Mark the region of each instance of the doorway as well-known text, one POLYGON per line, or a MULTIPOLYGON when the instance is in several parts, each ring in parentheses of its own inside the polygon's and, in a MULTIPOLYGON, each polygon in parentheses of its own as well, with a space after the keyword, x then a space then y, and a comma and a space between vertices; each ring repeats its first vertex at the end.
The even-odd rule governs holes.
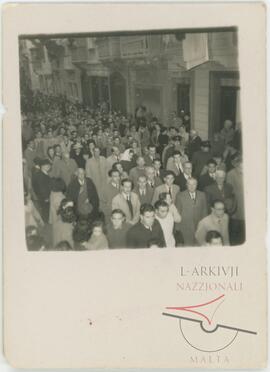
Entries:
POLYGON ((185 112, 183 113, 188 114, 190 113, 190 85, 188 84, 178 84, 177 87, 177 114, 180 118, 181 114, 181 112, 185 112))
POLYGON ((237 92, 239 88, 238 87, 230 86, 222 86, 221 89, 221 96, 220 117, 220 121, 221 125, 223 124, 225 120, 229 119, 230 120, 235 124, 236 120, 237 102, 237 92))
POLYGON ((126 82, 124 77, 118 72, 114 72, 110 77, 110 86, 111 106, 112 110, 117 111, 121 111, 121 113, 126 114, 127 109, 126 108, 126 82))
POLYGON ((232 120, 234 126, 235 126, 239 109, 240 102, 239 101, 239 72, 225 71, 211 71, 209 78, 209 126, 208 130, 210 139, 213 138, 213 134, 220 131, 222 128, 225 120, 228 119, 232 120))

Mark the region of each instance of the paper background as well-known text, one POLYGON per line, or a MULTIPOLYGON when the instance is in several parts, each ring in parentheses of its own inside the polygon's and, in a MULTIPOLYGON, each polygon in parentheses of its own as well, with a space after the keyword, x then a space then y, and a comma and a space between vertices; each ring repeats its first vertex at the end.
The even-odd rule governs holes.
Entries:
POLYGON ((3 99, 6 110, 3 137, 4 205, 4 335, 5 356, 12 365, 18 367, 196 367, 244 368, 265 366, 266 361, 266 259, 265 248, 266 226, 266 181, 265 20, 265 7, 261 4, 195 4, 156 4, 28 5, 7 5, 4 10, 3 27, 3 99), (18 34, 44 33, 48 34, 73 32, 146 30, 176 28, 217 27, 238 25, 244 155, 245 195, 247 223, 247 242, 241 247, 207 248, 185 248, 173 250, 108 251, 104 252, 27 252, 24 239, 24 227, 21 152, 21 132, 19 90, 18 34), (192 304, 216 297, 221 293, 181 292, 176 290, 180 266, 203 265, 238 265, 244 287, 242 293, 227 293, 228 300, 219 314, 225 324, 258 331, 258 336, 243 336, 222 354, 228 355, 230 362, 221 366, 217 362, 195 365, 189 361, 194 352, 181 338, 176 322, 160 315, 166 306, 192 304))

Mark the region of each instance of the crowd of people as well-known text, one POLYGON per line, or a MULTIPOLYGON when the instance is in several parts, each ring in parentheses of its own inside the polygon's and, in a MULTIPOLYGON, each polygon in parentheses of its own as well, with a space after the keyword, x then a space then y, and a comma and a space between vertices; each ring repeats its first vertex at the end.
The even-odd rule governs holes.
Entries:
POLYGON ((133 116, 109 111, 108 106, 100 104, 98 108, 92 109, 77 102, 73 103, 62 97, 51 97, 38 92, 33 95, 27 109, 23 114, 22 134, 25 218, 27 246, 29 250, 88 250, 130 248, 168 248, 211 245, 241 245, 245 239, 244 197, 243 188, 241 134, 230 120, 226 120, 221 131, 213 135, 213 140, 202 140, 195 130, 189 128, 189 115, 172 113, 167 123, 161 124, 157 118, 148 114, 145 107, 138 108, 133 116))

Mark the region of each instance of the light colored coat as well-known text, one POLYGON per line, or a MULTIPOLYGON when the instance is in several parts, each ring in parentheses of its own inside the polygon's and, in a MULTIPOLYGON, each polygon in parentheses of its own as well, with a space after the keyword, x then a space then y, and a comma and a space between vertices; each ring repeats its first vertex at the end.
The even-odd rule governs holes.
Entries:
POLYGON ((112 210, 117 209, 119 209, 123 211, 126 216, 126 222, 132 224, 132 225, 136 224, 139 220, 140 214, 140 206, 141 206, 139 198, 137 194, 133 192, 131 192, 131 202, 133 209, 133 218, 132 218, 128 204, 123 194, 124 193, 121 193, 115 196, 112 201, 112 210))
POLYGON ((86 172, 86 177, 87 177, 91 178, 95 185, 98 193, 99 197, 102 198, 104 192, 104 188, 107 183, 107 163, 105 158, 106 157, 100 156, 98 160, 97 159, 93 157, 93 158, 87 160, 85 168, 86 172))
POLYGON ((61 159, 57 159, 53 164, 51 172, 51 177, 60 178, 62 178, 66 185, 67 186, 68 186, 71 180, 75 175, 75 173, 78 167, 77 164, 74 159, 66 159, 68 160, 61 159))
MULTIPOLYGON (((156 188, 154 192, 152 203, 154 206, 154 204, 158 199, 159 201, 159 195, 164 192, 168 193, 168 189, 166 184, 163 184, 157 187, 156 188)), ((176 196, 177 194, 180 190, 179 186, 178 186, 174 184, 172 186, 172 199, 175 204, 176 196)))
POLYGON ((225 213, 221 219, 221 223, 218 223, 218 219, 212 214, 211 214, 204 218, 199 222, 197 230, 195 235, 199 245, 206 245, 206 236, 207 232, 212 230, 217 231, 220 233, 223 239, 223 245, 228 245, 230 244, 229 237, 228 224, 229 226, 229 218, 227 214, 225 213))

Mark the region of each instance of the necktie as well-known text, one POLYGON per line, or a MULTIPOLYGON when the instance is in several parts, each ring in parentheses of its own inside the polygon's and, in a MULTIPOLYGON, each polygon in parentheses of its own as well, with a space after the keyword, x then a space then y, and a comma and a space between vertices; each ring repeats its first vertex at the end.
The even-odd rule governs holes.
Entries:
POLYGON ((169 188, 169 193, 172 198, 172 191, 170 186, 169 188))
POLYGON ((131 217, 132 219, 133 217, 133 208, 129 195, 126 200, 127 200, 127 203, 130 211, 131 217))

